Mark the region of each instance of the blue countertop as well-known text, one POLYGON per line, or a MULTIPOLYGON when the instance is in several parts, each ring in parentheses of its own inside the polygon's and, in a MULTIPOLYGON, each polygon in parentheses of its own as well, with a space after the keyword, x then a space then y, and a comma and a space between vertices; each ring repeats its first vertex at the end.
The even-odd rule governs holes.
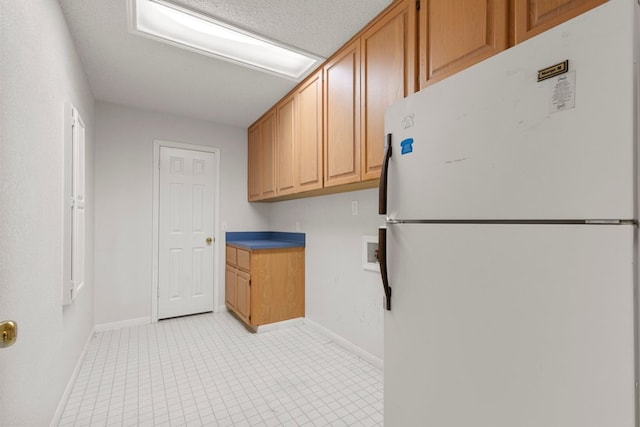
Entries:
POLYGON ((226 243, 245 248, 250 250, 267 249, 287 248, 296 247, 305 247, 305 233, 275 232, 226 232, 226 243))

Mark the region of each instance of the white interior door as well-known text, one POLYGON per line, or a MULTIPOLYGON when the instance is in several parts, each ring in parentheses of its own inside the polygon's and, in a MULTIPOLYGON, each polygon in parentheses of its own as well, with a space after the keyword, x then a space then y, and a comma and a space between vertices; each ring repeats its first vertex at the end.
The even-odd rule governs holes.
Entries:
POLYGON ((385 312, 384 408, 385 426, 489 427, 598 427, 602 426, 635 427, 634 346, 634 226, 578 225, 492 225, 394 224, 387 227, 389 277, 392 290, 391 311, 385 312))
POLYGON ((160 319, 210 311, 213 311, 213 275, 214 255, 213 251, 214 211, 214 153, 167 147, 160 147, 159 212, 159 229, 158 318, 160 319))

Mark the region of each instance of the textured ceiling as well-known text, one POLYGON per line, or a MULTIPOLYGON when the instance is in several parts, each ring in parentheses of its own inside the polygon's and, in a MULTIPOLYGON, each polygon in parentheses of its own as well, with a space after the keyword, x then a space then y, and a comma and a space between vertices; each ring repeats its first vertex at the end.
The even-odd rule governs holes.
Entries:
MULTIPOLYGON (((60 0, 72 35, 96 99, 156 111, 162 111, 246 128, 297 83, 289 80, 160 43, 127 32, 127 0, 60 0)), ((324 57, 328 56, 335 51, 389 4, 392 0, 173 0, 177 4, 200 11, 248 30, 324 57)))

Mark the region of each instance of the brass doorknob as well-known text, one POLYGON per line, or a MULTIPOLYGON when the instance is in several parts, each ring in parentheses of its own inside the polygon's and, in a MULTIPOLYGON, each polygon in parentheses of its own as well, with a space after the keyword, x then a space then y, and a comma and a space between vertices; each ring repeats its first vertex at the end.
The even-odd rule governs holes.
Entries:
POLYGON ((2 321, 0 324, 0 348, 4 348, 8 347, 12 345, 16 342, 17 336, 17 326, 16 322, 12 321, 2 321))
POLYGON ((209 246, 213 241, 212 237, 208 237, 206 238, 206 242, 209 246))

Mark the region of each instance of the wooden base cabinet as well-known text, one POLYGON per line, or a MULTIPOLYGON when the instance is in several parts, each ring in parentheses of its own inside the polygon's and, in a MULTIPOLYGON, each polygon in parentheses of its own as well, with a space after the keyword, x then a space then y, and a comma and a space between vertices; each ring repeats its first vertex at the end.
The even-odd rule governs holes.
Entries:
POLYGON ((228 309, 253 330, 262 325, 305 316, 304 273, 304 247, 271 249, 249 250, 228 244, 226 250, 227 256, 225 282, 225 300, 228 309))

